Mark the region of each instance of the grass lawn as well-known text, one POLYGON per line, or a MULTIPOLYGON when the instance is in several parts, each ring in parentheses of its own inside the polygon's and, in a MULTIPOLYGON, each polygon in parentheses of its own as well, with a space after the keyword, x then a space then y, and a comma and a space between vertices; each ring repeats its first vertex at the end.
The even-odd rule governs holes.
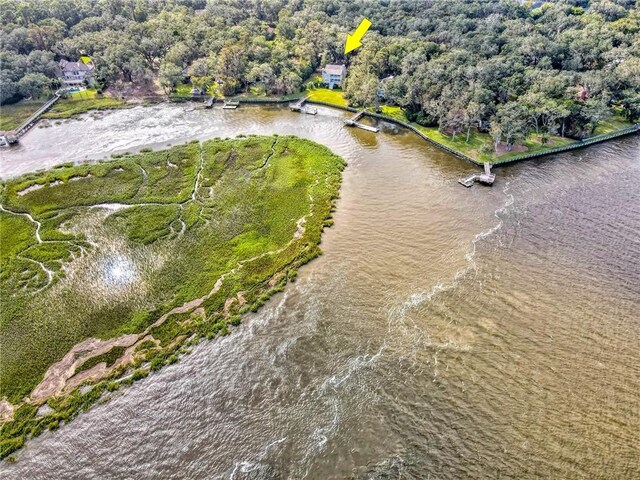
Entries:
POLYGON ((105 110, 125 107, 127 103, 118 99, 97 94, 96 89, 89 89, 70 94, 68 98, 63 98, 56 102, 50 110, 41 116, 42 118, 53 119, 65 119, 92 110, 105 110))
POLYGON ((633 124, 627 121, 623 116, 617 114, 605 119, 600 121, 596 129, 595 130, 594 135, 598 135, 608 133, 616 130, 621 129, 632 126, 633 124))
POLYGON ((188 84, 180 83, 175 86, 174 91, 170 94, 172 95, 184 97, 185 96, 191 96, 191 91, 194 87, 190 84, 188 84))
POLYGON ((489 135, 485 133, 481 133, 474 129, 472 130, 468 143, 466 139, 466 133, 457 134, 454 141, 450 135, 446 135, 442 133, 435 127, 425 127, 414 124, 424 133, 430 138, 448 147, 456 150, 480 162, 487 163, 499 163, 526 153, 530 153, 542 151, 549 148, 554 148, 576 142, 575 140, 554 136, 550 138, 548 144, 543 144, 539 138, 534 134, 530 135, 524 142, 525 151, 516 151, 508 153, 503 153, 496 155, 493 151, 493 141, 489 135), (491 153, 486 153, 490 150, 491 153))
MULTIPOLYGON (((534 153, 575 143, 573 139, 556 136, 550 137, 548 143, 544 144, 538 136, 531 134, 524 142, 525 151, 517 151, 496 155, 493 151, 493 141, 488 134, 472 130, 468 142, 466 138, 466 132, 456 135, 455 140, 449 135, 442 134, 436 127, 426 127, 413 123, 413 125, 430 138, 439 143, 456 150, 480 162, 500 163, 526 153, 534 153)), ((595 134, 606 133, 632 125, 618 114, 608 119, 602 121, 596 130, 595 134)), ((396 106, 381 106, 381 114, 409 123, 402 109, 396 106)))
MULTIPOLYGON (((380 108, 380 113, 389 117, 391 117, 404 122, 408 122, 408 121, 401 107, 395 106, 382 105, 380 108)), ((372 111, 374 109, 369 109, 372 111)))
MULTIPOLYGON (((0 192, 1 204, 12 213, 0 212, 0 226, 2 239, 0 287, 5 294, 0 310, 0 392, 16 405, 39 383, 48 367, 62 358, 77 343, 91 337, 106 339, 142 332, 172 308, 200 299, 200 310, 193 306, 149 331, 159 341, 136 344, 136 366, 148 361, 153 370, 177 359, 176 352, 185 336, 199 338, 227 334, 245 311, 258 309, 273 293, 280 291, 301 265, 318 255, 320 238, 338 194, 344 161, 319 144, 289 136, 249 137, 242 139, 192 142, 161 151, 139 153, 96 164, 74 166, 68 165, 6 181, 0 192), (36 223, 17 212, 27 212, 40 222, 40 241, 35 234, 36 223), (102 203, 124 205, 119 209, 90 208, 102 203), (226 273, 223 283, 214 291, 217 280, 226 273), (303 231, 299 220, 306 218, 303 231)), ((75 393, 48 403, 55 409, 43 421, 28 404, 0 430, 0 458, 9 454, 24 443, 26 432, 34 435, 73 416, 94 401, 125 372, 124 367, 96 384, 92 393, 75 393)), ((102 362, 112 366, 125 350, 114 348, 97 359, 82 354, 76 367, 84 371, 102 362)), ((134 378, 141 378, 149 370, 137 371, 134 378)))
POLYGON ((309 100, 323 102, 339 106, 344 107, 348 106, 346 99, 344 98, 344 94, 342 90, 338 89, 331 90, 326 88, 316 88, 307 91, 308 97, 309 95, 309 100))
POLYGON ((36 100, 23 100, 13 104, 0 106, 0 131, 13 130, 17 128, 42 106, 46 103, 47 99, 40 99, 36 100))

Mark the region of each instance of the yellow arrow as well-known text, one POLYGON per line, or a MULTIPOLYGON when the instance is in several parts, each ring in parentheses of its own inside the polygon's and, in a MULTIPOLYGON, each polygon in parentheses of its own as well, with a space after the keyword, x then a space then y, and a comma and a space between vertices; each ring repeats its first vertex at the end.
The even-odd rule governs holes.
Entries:
POLYGON ((362 46, 361 40, 370 27, 371 23, 368 19, 364 18, 361 22, 353 34, 347 34, 345 49, 345 54, 362 46))

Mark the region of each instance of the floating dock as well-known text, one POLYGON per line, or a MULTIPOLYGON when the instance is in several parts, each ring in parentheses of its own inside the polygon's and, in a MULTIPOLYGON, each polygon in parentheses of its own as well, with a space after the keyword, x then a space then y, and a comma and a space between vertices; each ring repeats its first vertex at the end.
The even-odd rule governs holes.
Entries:
POLYGON ((480 173, 476 173, 467 177, 458 179, 458 182, 464 186, 468 188, 474 185, 475 181, 481 183, 485 185, 492 185, 495 180, 495 174, 491 173, 492 164, 488 163, 484 163, 484 172, 480 173))
POLYGON ((223 108, 224 109, 236 109, 239 107, 240 103, 239 101, 225 101, 223 108))
POLYGON ((304 105, 308 97, 304 97, 293 103, 292 102, 289 106, 291 110, 295 112, 299 112, 303 111, 304 105))
POLYGON ((345 120, 345 125, 350 126, 356 127, 361 129, 375 133, 379 133, 379 128, 363 124, 357 121, 365 115, 365 111, 363 110, 358 112, 354 116, 349 119, 345 120))

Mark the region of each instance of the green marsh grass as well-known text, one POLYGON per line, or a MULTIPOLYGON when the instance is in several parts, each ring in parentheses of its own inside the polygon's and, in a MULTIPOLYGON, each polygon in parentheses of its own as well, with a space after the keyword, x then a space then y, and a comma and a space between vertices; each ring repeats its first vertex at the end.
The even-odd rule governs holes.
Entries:
MULTIPOLYGON (((294 278, 299 267, 320 254, 319 244, 322 230, 327 225, 338 194, 344 162, 323 146, 290 136, 250 137, 241 139, 192 142, 162 151, 144 152, 97 164, 74 166, 69 165, 7 181, 0 194, 3 207, 13 213, 0 212, 3 242, 0 283, 7 296, 0 312, 0 387, 3 397, 16 405, 30 406, 24 400, 43 377, 49 366, 62 358, 76 343, 91 337, 105 339, 143 331, 172 309, 202 297, 202 311, 173 315, 149 333, 157 340, 135 350, 137 369, 119 367, 92 387, 92 395, 76 392, 48 402, 55 412, 39 418, 32 409, 4 425, 0 439, 0 454, 7 456, 28 436, 67 421, 117 385, 147 376, 149 369, 177 361, 183 341, 227 335, 247 310, 256 310, 294 278), (34 222, 40 222, 41 243, 36 242, 34 222), (211 291, 221 276, 225 277, 216 293, 211 291), (43 266, 52 272, 53 281, 49 281, 43 266), (226 300, 234 298, 228 309, 224 312, 226 300), (18 213, 29 213, 33 221, 18 213), (24 191, 37 184, 42 187, 24 191)), ((121 352, 113 349, 104 356, 87 359, 84 369, 103 361, 113 364, 121 352)))

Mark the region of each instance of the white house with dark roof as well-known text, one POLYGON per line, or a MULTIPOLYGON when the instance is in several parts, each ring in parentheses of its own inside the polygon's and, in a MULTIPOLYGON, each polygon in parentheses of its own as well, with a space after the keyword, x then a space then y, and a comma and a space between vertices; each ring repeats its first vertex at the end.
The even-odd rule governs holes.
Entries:
POLYGON ((82 61, 72 62, 62 59, 59 63, 62 81, 67 85, 77 85, 81 84, 85 81, 91 83, 93 79, 94 69, 93 62, 85 63, 82 61))
POLYGON ((335 86, 342 87, 344 81, 346 77, 347 70, 345 65, 327 64, 323 70, 322 68, 322 82, 327 85, 331 90, 335 86))

